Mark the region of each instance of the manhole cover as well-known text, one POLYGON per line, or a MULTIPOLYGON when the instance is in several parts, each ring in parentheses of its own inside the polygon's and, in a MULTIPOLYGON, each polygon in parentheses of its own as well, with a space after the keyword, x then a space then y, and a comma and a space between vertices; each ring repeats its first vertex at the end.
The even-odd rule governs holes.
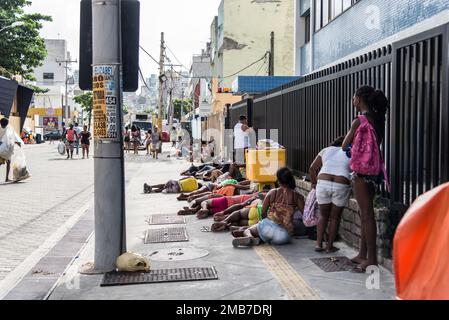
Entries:
POLYGON ((209 255, 209 251, 195 248, 175 248, 173 249, 164 249, 155 251, 149 254, 145 254, 146 257, 152 261, 161 261, 165 262, 170 261, 182 261, 193 260, 201 258, 209 255))
POLYGON ((319 258, 311 259, 311 261, 315 263, 321 269, 326 272, 333 272, 350 271, 354 266, 350 259, 346 257, 329 257, 325 258, 319 258))
POLYGON ((178 224, 185 224, 185 217, 181 216, 173 215, 152 215, 147 219, 148 224, 153 225, 178 224))
POLYGON ((186 268, 166 269, 152 270, 148 273, 120 272, 111 272, 104 275, 102 282, 99 286, 112 286, 127 285, 151 283, 174 282, 189 281, 212 280, 218 279, 218 275, 215 267, 207 267, 205 268, 186 268))
POLYGON ((174 228, 170 228, 150 229, 146 231, 144 242, 145 244, 154 243, 178 242, 189 241, 188 237, 187 232, 185 227, 178 227, 174 228))

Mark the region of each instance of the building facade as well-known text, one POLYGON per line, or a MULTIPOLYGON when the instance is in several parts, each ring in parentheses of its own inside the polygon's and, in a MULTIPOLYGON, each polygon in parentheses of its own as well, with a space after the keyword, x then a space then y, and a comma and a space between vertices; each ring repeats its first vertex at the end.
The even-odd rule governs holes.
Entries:
POLYGON ((271 33, 274 32, 274 76, 293 76, 295 72, 295 0, 278 0, 274 1, 258 0, 251 1, 231 0, 222 0, 218 9, 218 13, 211 23, 211 60, 213 79, 211 84, 212 92, 212 113, 207 119, 206 128, 214 137, 223 154, 223 145, 224 137, 217 137, 218 132, 224 132, 225 106, 241 101, 241 96, 232 94, 232 85, 237 75, 258 76, 268 76, 269 57, 268 53, 271 49, 271 33))
POLYGON ((393 1, 377 0, 296 0, 296 30, 295 34, 296 48, 295 69, 296 75, 304 75, 317 70, 325 68, 330 65, 357 56, 381 46, 409 37, 443 24, 449 22, 449 0, 397 0, 393 1))
POLYGON ((35 118, 36 123, 36 127, 43 129, 44 133, 62 128, 62 122, 71 123, 77 122, 81 124, 83 115, 81 107, 76 104, 73 99, 77 93, 80 93, 76 79, 78 76, 77 72, 71 68, 71 64, 65 62, 71 60, 70 54, 67 50, 67 44, 66 40, 58 39, 45 39, 45 43, 48 54, 42 65, 34 70, 37 86, 48 92, 36 94, 34 100, 32 107, 29 111, 29 115, 35 118), (63 107, 66 103, 65 99, 66 83, 67 81, 67 94, 68 92, 67 110, 63 111, 63 107))

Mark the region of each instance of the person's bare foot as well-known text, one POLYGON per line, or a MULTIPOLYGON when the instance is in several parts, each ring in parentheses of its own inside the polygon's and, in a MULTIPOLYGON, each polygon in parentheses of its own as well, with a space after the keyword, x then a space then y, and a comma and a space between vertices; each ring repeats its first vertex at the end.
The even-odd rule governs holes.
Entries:
POLYGON ((340 249, 334 246, 330 246, 332 247, 327 247, 326 249, 326 253, 334 253, 340 250, 340 249))
POLYGON ((359 256, 357 256, 349 260, 352 262, 356 264, 361 264, 365 262, 367 260, 359 256))
POLYGON ((214 216, 214 221, 219 222, 223 221, 226 217, 227 216, 216 214, 214 216))
POLYGON ((217 222, 213 224, 212 223, 211 230, 213 232, 219 232, 228 230, 228 224, 225 222, 217 222))
POLYGON ((197 218, 200 219, 204 219, 208 217, 209 215, 209 210, 205 209, 204 209, 197 211, 197 218))

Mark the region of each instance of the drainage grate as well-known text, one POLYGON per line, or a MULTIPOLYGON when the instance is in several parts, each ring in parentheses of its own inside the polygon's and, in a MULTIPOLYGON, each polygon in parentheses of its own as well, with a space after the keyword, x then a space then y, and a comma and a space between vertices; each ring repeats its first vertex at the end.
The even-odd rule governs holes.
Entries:
POLYGON ((150 229, 146 231, 144 242, 145 244, 154 243, 179 242, 184 242, 189 240, 186 229, 185 227, 178 227, 172 228, 164 227, 166 228, 154 229, 150 229))
POLYGON ((103 287, 108 286, 114 286, 127 285, 151 283, 174 282, 190 281, 213 280, 218 280, 218 275, 215 267, 206 267, 204 268, 186 268, 166 269, 152 270, 148 273, 124 272, 111 272, 104 275, 101 285, 103 287))
POLYGON ((152 215, 147 219, 148 224, 153 225, 178 224, 185 224, 185 217, 181 216, 173 215, 152 215))
POLYGON ((311 259, 311 261, 324 271, 327 272, 334 272, 349 271, 353 269, 354 265, 350 260, 349 258, 341 256, 342 257, 335 257, 319 258, 311 259))

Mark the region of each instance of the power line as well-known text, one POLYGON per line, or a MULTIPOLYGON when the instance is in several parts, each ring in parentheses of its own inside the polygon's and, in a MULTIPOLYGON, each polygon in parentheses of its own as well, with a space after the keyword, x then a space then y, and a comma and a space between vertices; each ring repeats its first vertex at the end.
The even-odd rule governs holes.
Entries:
POLYGON ((151 91, 150 87, 148 86, 146 82, 140 67, 138 68, 141 79, 143 82, 146 88, 150 91, 151 91))
POLYGON ((140 45, 139 44, 140 49, 144 51, 158 66, 160 64, 159 61, 158 61, 147 51, 140 45))
POLYGON ((168 50, 173 56, 178 63, 188 71, 190 71, 190 68, 187 68, 177 57, 170 48, 166 45, 166 49, 168 49, 168 50))
MULTIPOLYGON (((265 59, 269 53, 270 52, 266 52, 261 58, 257 60, 243 68, 233 74, 221 77, 217 77, 220 79, 224 79, 233 77, 241 72, 245 71, 259 62, 265 59)), ((214 77, 210 76, 201 76, 197 77, 187 76, 183 75, 175 70, 173 71, 178 74, 182 77, 188 79, 211 79, 214 77)), ((159 65, 159 62, 153 57, 141 46, 139 47, 154 61, 159 65)), ((169 60, 169 58, 165 55, 163 56, 169 60)))

